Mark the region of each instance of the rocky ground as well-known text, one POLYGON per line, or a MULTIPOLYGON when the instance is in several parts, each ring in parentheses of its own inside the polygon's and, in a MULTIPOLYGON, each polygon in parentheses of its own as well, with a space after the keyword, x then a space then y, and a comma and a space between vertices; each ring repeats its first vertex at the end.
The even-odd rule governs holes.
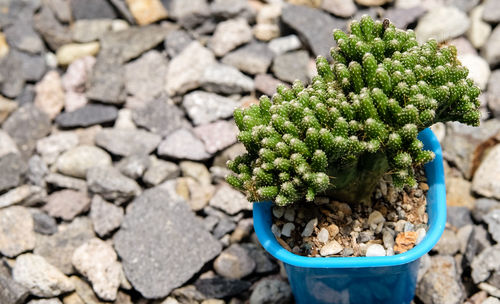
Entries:
POLYGON ((0 0, 0 274, 0 303, 164 303, 287 303, 293 301, 282 267, 262 250, 252 230, 251 203, 222 181, 225 161, 243 150, 236 142, 235 129, 231 116, 234 107, 254 103, 261 94, 273 94, 276 84, 300 79, 307 81, 314 73, 314 56, 327 53, 333 43, 332 28, 345 28, 350 18, 365 14, 389 18, 400 27, 414 28, 420 41, 433 37, 457 45, 461 61, 470 69, 470 75, 484 91, 481 97, 484 122, 478 129, 456 124, 435 127, 444 148, 449 210, 447 230, 433 252, 423 257, 415 303, 500 303, 500 68, 500 2, 496 0, 398 0, 386 5, 387 0, 299 0, 288 1, 226 0, 108 0, 0 0))

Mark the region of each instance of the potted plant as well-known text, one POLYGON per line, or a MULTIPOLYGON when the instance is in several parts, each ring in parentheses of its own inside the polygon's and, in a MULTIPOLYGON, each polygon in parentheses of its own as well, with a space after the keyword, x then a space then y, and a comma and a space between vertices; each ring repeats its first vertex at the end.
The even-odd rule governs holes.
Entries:
POLYGON ((419 46, 412 30, 399 30, 387 20, 380 22, 364 15, 360 21, 350 22, 350 35, 338 30, 332 32, 338 46, 331 49, 332 65, 323 57, 318 57, 316 63, 318 74, 307 87, 297 80, 290 89, 280 85, 271 100, 266 96, 261 97, 259 105, 253 105, 246 109, 235 109, 234 118, 239 129, 238 140, 245 145, 247 152, 228 162, 228 168, 235 173, 227 177, 228 183, 247 194, 249 200, 258 203, 254 204, 254 228, 263 247, 284 264, 297 303, 408 303, 412 300, 416 284, 419 259, 435 245, 444 229, 446 218, 446 206, 443 165, 440 144, 428 127, 437 122, 457 121, 474 126, 479 124, 479 89, 467 76, 469 71, 458 61, 455 46, 440 45, 433 39, 419 46), (347 257, 309 257, 292 253, 281 245, 272 232, 272 206, 295 206, 317 208, 322 198, 364 208, 371 208, 374 191, 382 178, 389 178, 395 187, 408 189, 417 185, 415 170, 424 165, 428 185, 427 200, 428 228, 425 238, 411 250, 391 256, 347 257))

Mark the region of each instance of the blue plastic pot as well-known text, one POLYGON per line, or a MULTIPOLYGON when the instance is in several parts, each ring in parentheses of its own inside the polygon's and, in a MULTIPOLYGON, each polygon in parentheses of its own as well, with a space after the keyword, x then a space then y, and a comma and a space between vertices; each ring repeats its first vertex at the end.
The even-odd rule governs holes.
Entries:
POLYGON ((377 303, 410 303, 414 296, 420 257, 430 251, 437 242, 445 228, 446 218, 446 203, 444 173, 441 147, 436 137, 430 129, 426 129, 419 133, 419 138, 424 144, 424 149, 433 151, 437 157, 425 166, 425 170, 429 187, 427 195, 427 210, 429 217, 429 228, 424 240, 412 249, 404 253, 392 256, 380 257, 306 257, 293 254, 282 247, 277 241, 271 231, 272 219, 271 212, 272 202, 256 202, 253 209, 254 227, 259 240, 265 249, 273 256, 284 263, 296 303, 312 304, 317 303, 337 303, 341 304, 356 303, 364 304, 377 303))

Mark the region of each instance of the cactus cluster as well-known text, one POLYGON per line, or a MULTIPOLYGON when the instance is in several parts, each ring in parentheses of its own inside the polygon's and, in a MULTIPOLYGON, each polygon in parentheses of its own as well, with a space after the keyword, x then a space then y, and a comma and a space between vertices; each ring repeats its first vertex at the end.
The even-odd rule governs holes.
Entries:
POLYGON ((332 65, 321 55, 315 60, 318 73, 307 87, 300 81, 295 81, 290 89, 280 84, 271 99, 266 96, 261 96, 259 105, 253 105, 246 109, 235 109, 234 118, 239 130, 238 140, 245 145, 247 152, 228 162, 228 168, 234 172, 226 178, 230 185, 247 193, 250 201, 272 200, 281 206, 304 200, 313 201, 320 193, 349 203, 368 199, 382 175, 391 174, 395 186, 415 185, 414 168, 433 159, 433 152, 424 150, 421 141, 417 139, 418 132, 437 122, 456 121, 471 125, 479 125, 479 88, 467 77, 468 71, 457 59, 457 52, 454 46, 441 46, 433 39, 419 46, 412 30, 400 30, 388 21, 374 21, 370 16, 363 16, 360 21, 351 21, 349 35, 340 30, 334 30, 333 36, 338 46, 331 49, 332 65))

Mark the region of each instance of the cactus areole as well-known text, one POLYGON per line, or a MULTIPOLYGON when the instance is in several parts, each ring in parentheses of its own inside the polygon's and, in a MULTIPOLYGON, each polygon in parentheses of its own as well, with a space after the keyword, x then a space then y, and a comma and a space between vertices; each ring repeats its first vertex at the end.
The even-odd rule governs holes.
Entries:
POLYGON ((290 89, 281 84, 272 98, 261 96, 259 105, 253 105, 248 108, 235 110, 234 119, 239 129, 238 140, 245 145, 247 152, 228 162, 228 168, 234 172, 227 176, 228 183, 247 194, 249 201, 273 200, 279 207, 298 202, 311 202, 318 196, 327 196, 333 199, 350 203, 368 202, 379 180, 385 175, 390 175, 396 187, 415 186, 414 168, 432 160, 434 156, 432 152, 423 150, 423 144, 417 137, 418 132, 438 122, 456 121, 475 126, 479 124, 480 114, 478 110, 480 89, 467 76, 469 71, 457 60, 457 51, 454 46, 440 45, 433 39, 419 46, 412 30, 398 30, 387 19, 380 23, 365 15, 360 20, 350 22, 350 35, 338 29, 332 32, 338 46, 331 49, 332 64, 319 55, 316 60, 317 74, 308 86, 297 80, 290 89))

